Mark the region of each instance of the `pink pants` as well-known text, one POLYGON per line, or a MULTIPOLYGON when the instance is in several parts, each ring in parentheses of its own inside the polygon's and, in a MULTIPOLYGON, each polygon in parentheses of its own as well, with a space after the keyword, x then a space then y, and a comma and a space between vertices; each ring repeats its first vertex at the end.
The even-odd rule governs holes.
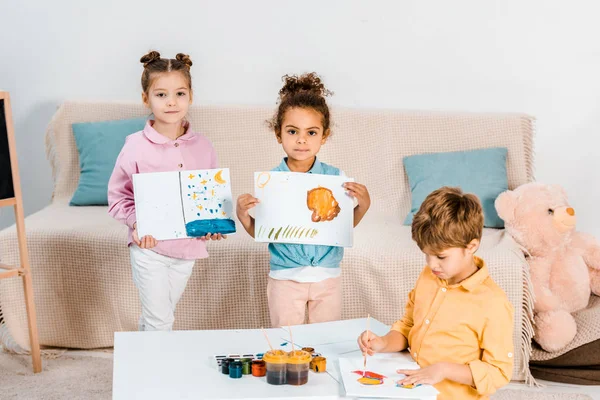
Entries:
POLYGON ((306 308, 308 304, 308 323, 314 323, 341 320, 341 306, 342 302, 341 289, 341 276, 314 283, 301 283, 293 281, 269 278, 267 288, 267 296, 272 327, 304 324, 306 308))

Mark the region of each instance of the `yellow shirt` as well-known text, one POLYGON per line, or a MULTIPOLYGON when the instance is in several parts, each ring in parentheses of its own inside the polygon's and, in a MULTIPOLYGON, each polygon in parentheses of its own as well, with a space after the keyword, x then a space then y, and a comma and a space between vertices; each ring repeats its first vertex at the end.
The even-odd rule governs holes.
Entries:
POLYGON ((499 388, 507 384, 512 376, 513 362, 513 309, 504 292, 491 278, 482 259, 475 257, 478 271, 460 283, 452 285, 434 275, 429 267, 425 267, 409 296, 404 317, 393 324, 392 329, 397 331, 407 338, 411 355, 420 366, 424 367, 440 362, 450 362, 468 365, 472 372, 474 387, 469 386, 446 380, 434 385, 440 393, 438 400, 486 399, 499 388))

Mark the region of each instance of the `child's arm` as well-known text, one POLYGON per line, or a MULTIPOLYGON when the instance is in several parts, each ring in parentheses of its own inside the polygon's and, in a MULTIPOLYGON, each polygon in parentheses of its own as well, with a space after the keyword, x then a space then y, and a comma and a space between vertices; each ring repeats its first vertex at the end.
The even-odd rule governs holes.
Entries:
POLYGON ((459 383, 475 387, 479 395, 488 396, 509 382, 512 374, 513 362, 513 343, 512 339, 513 313, 511 304, 506 300, 498 306, 491 306, 489 313, 490 317, 485 326, 481 335, 481 346, 482 354, 481 359, 472 361, 466 364, 451 363, 445 362, 437 363, 418 370, 397 370, 398 373, 408 375, 400 384, 436 384, 446 379, 459 383))
POLYGON ((135 162, 128 157, 127 151, 127 143, 117 158, 111 177, 108 184, 108 190, 107 194, 108 200, 108 214, 120 222, 125 224, 135 230, 136 217, 132 175, 137 172, 135 162))
POLYGON ((259 202, 259 200, 249 194, 244 194, 238 197, 236 210, 237 216, 240 222, 249 235, 254 238, 255 236, 255 220, 249 213, 249 209, 255 207, 259 202))
POLYGON ((400 369, 395 372, 406 375, 406 377, 399 383, 402 385, 412 385, 425 384, 434 385, 445 379, 469 386, 474 386, 473 376, 469 365, 445 362, 439 362, 423 368, 411 370, 400 369))
POLYGON ((350 196, 357 199, 358 205, 354 209, 354 228, 358 225, 366 213, 370 206, 370 198, 369 193, 367 189, 364 185, 353 182, 348 182, 344 184, 344 186, 350 196))
POLYGON ((481 359, 472 361, 468 363, 473 377, 474 385, 480 395, 490 395, 510 381, 512 374, 514 359, 513 355, 514 349, 512 336, 513 332, 513 307, 504 296, 503 301, 495 304, 491 304, 488 313, 489 316, 480 338, 482 354, 481 359))
POLYGON ((372 332, 368 331, 363 332, 358 339, 358 343, 360 348, 363 353, 367 353, 368 355, 372 355, 378 352, 397 352, 405 350, 408 346, 408 341, 399 331, 392 330, 382 337, 376 335, 372 332))
POLYGON ((415 294, 415 288, 410 293, 405 309, 405 313, 402 319, 394 323, 390 331, 385 336, 380 337, 370 332, 365 331, 359 336, 358 341, 359 346, 362 352, 371 355, 377 352, 398 352, 407 349, 409 345, 408 340, 409 333, 413 325, 413 314, 415 294))

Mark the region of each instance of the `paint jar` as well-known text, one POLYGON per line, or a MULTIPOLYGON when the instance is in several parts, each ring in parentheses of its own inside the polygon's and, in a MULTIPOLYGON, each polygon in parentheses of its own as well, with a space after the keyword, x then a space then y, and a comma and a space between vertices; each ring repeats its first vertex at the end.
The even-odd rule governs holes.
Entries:
POLYGON ((232 358, 226 358, 221 361, 221 369, 222 373, 228 375, 229 373, 229 365, 235 360, 232 358))
POLYGON ((262 360, 256 360, 252 361, 252 375, 256 377, 261 377, 266 375, 266 362, 262 360))
POLYGON ((245 375, 250 375, 251 373, 251 364, 252 360, 249 358, 243 358, 239 360, 242 364, 242 374, 245 375))
POLYGON ((326 358, 321 356, 317 356, 312 359, 310 363, 310 369, 317 373, 320 372, 326 372, 326 358))
POLYGON ((239 361, 235 361, 229 364, 229 374, 230 378, 235 378, 235 379, 243 377, 242 376, 242 363, 239 361))
POLYGON ((302 349, 302 350, 307 352, 312 355, 313 357, 315 353, 315 349, 311 347, 305 347, 303 348, 302 349))
POLYGON ((309 365, 312 358, 311 354, 303 350, 298 350, 288 353, 286 380, 288 384, 293 385, 305 385, 308 381, 308 377, 309 365))
POLYGON ((268 384, 277 385, 281 385, 286 383, 286 372, 287 362, 288 356, 286 352, 282 350, 270 350, 264 354, 263 359, 266 363, 266 379, 268 384))

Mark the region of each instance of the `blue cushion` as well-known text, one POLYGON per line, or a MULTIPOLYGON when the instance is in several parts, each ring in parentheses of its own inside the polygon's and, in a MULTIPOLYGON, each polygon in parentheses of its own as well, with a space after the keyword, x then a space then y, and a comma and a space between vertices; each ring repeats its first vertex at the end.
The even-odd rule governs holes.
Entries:
POLYGON ((80 176, 78 186, 70 202, 71 206, 108 205, 107 195, 108 182, 114 168, 116 160, 125 142, 127 136, 144 128, 147 117, 132 119, 109 121, 78 123, 72 124, 75 141, 79 155, 80 167, 80 176))
POLYGON ((403 158, 406 172, 408 176, 412 196, 411 209, 404 222, 405 225, 411 225, 414 215, 419 209, 421 204, 431 192, 444 186, 460 187, 464 192, 476 194, 482 203, 484 215, 484 226, 494 228, 504 228, 504 222, 497 214, 494 203, 499 194, 509 189, 506 166, 507 148, 488 148, 478 150, 414 155, 403 158))

